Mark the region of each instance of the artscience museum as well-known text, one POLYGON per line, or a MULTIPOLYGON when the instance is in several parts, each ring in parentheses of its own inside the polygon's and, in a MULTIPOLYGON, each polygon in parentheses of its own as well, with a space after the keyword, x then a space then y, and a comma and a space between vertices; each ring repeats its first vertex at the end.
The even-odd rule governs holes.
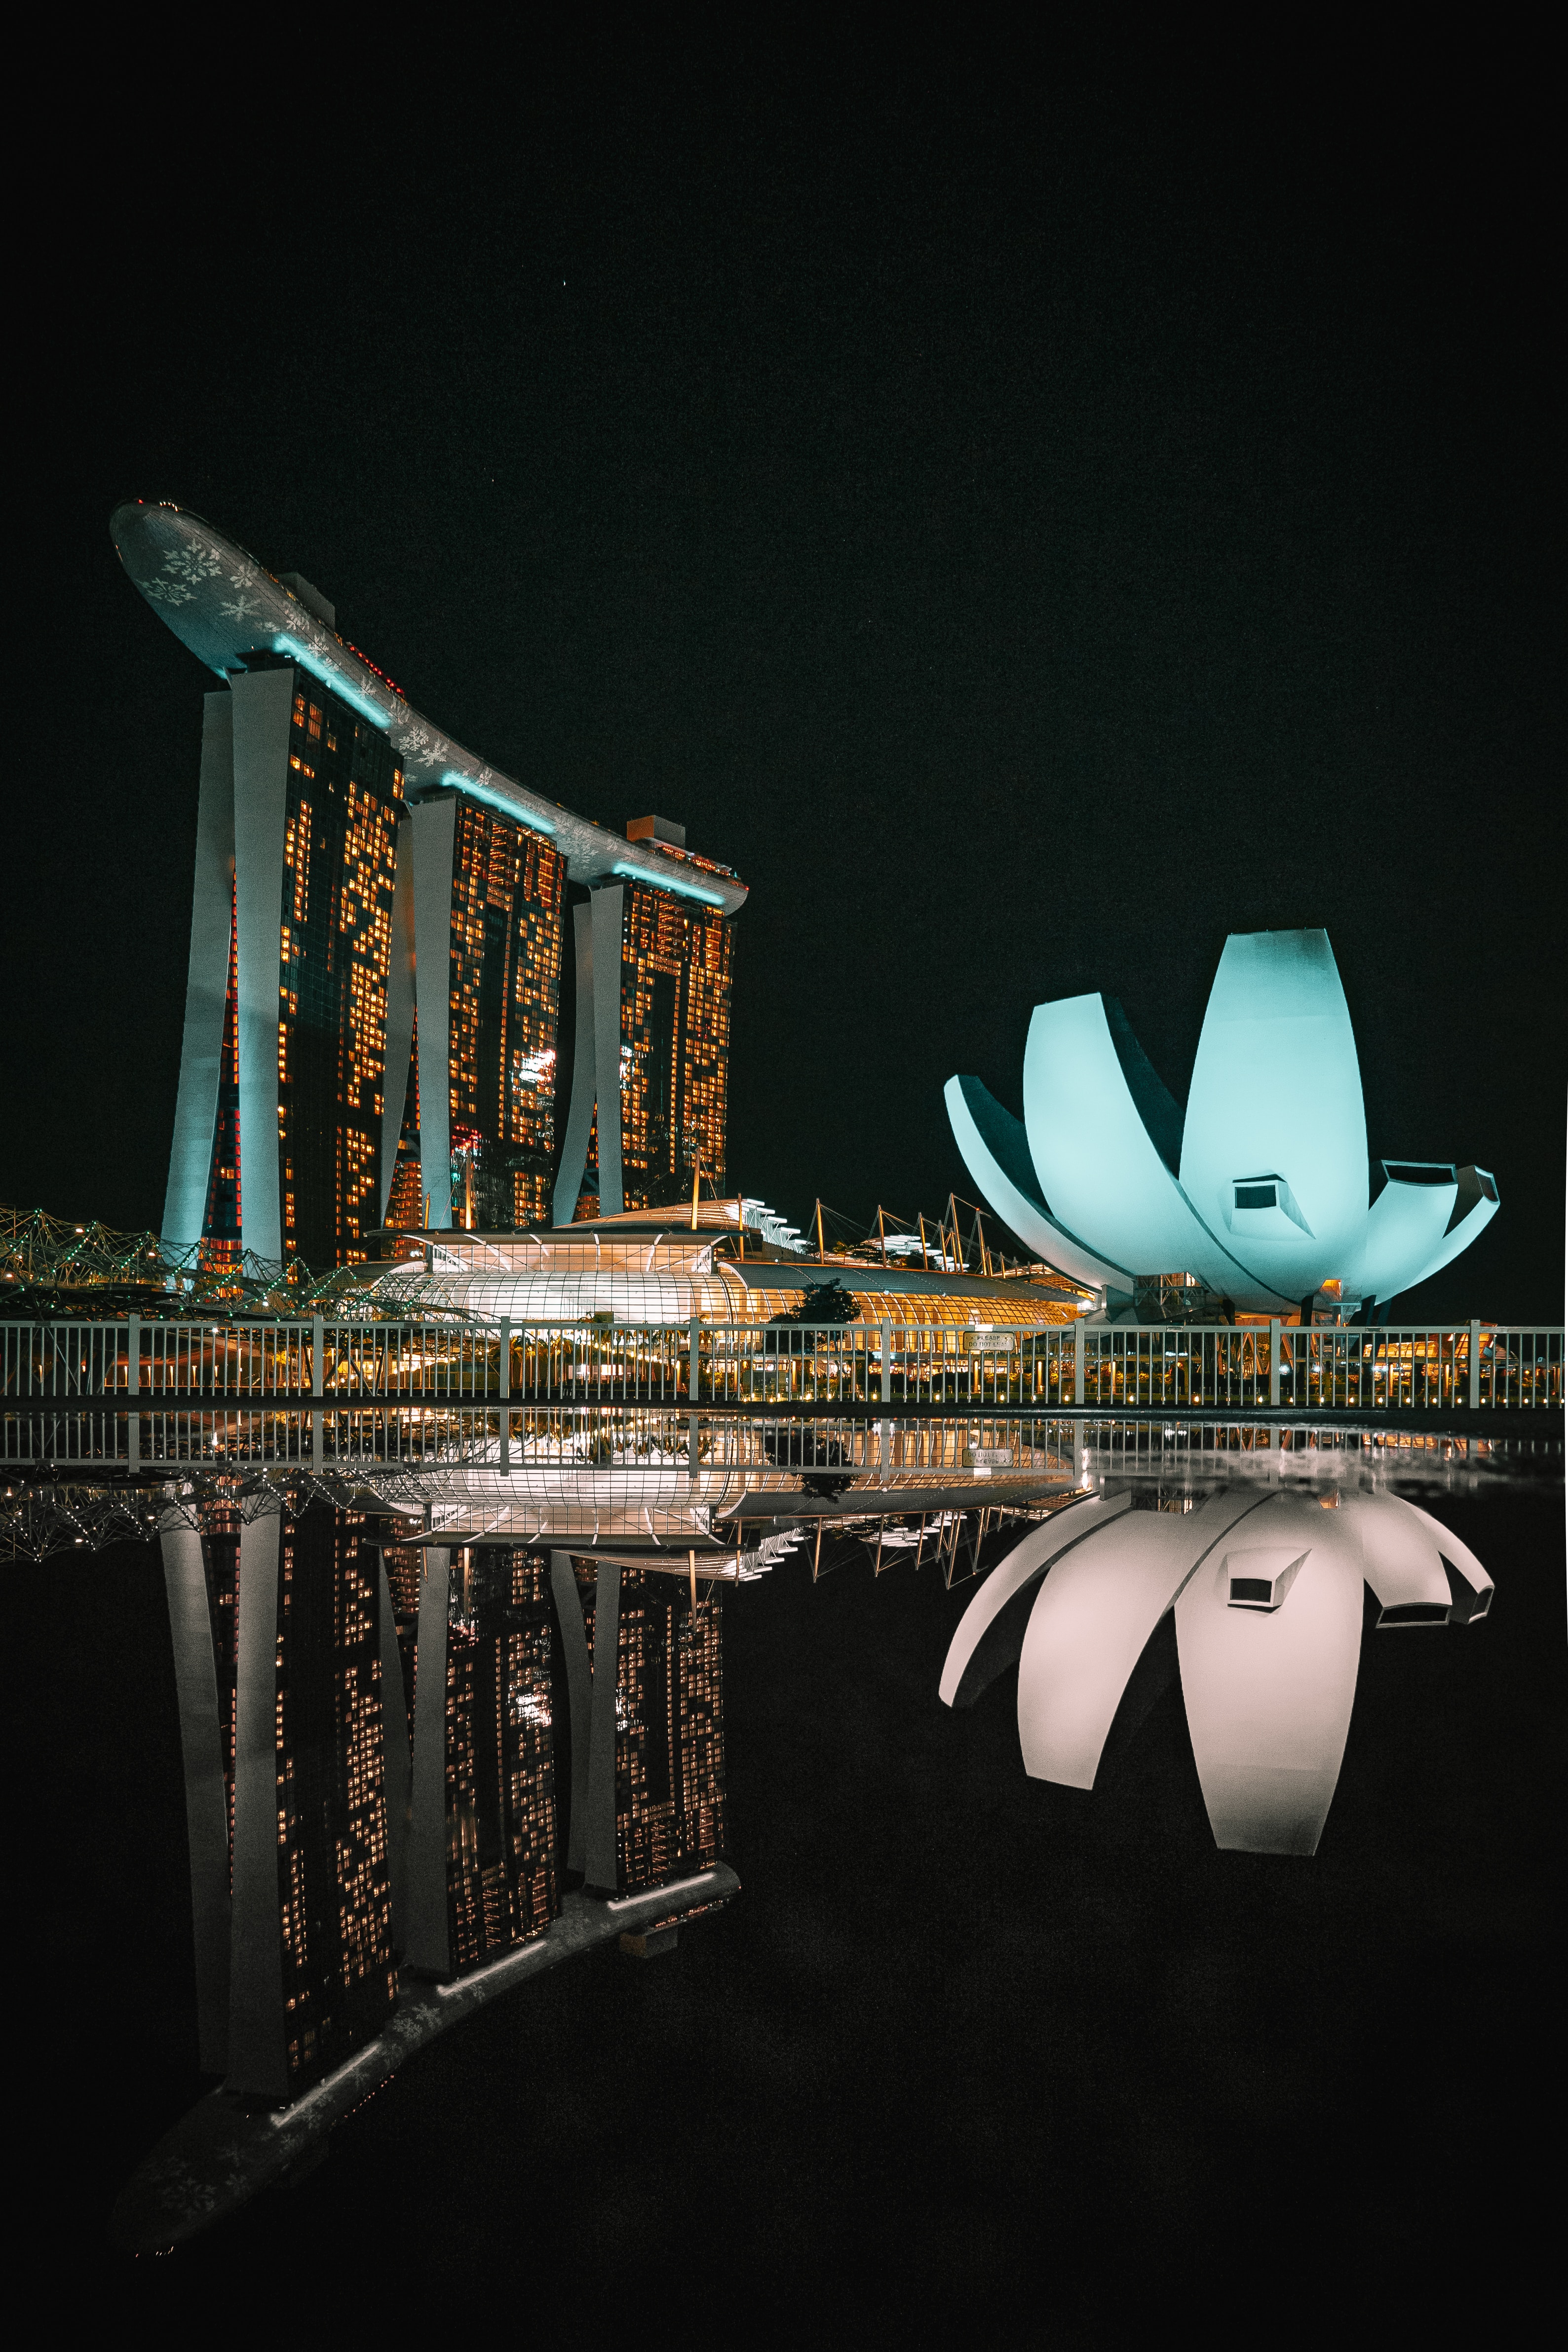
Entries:
POLYGON ((1233 1311, 1310 1316, 1312 1300, 1327 1289, 1346 1312, 1369 1319, 1467 1249, 1497 1213, 1498 1189, 1489 1171, 1448 1161, 1382 1161, 1382 1185, 1372 1198, 1362 1080, 1348 1006, 1326 931, 1303 929, 1229 936, 1211 990, 1184 1109, 1160 1081, 1116 999, 1097 992, 1047 1003, 1035 1009, 1026 1043, 1021 1123, 973 1076, 953 1076, 944 1092, 954 1136, 974 1183, 998 1215, 1051 1266, 1104 1291, 1113 1314, 1153 1278, 1180 1272, 1233 1311))

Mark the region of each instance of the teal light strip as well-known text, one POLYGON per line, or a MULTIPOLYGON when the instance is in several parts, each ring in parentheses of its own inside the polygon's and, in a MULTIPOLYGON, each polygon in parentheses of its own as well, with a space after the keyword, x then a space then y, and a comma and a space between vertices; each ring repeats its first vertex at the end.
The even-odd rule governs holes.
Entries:
POLYGON ((516 823, 552 838, 558 833, 555 822, 542 813, 537 813, 455 769, 447 769, 440 778, 441 786, 457 789, 495 808, 516 823))
POLYGON ((278 634, 272 639, 272 650, 291 659, 315 677, 331 691, 346 702, 383 732, 387 732, 392 722, 388 716, 342 675, 289 635, 278 634))
POLYGON ((648 887, 691 898, 703 903, 721 909, 725 903, 722 895, 696 882, 664 875, 626 861, 616 861, 610 869, 614 876, 641 883, 648 887))

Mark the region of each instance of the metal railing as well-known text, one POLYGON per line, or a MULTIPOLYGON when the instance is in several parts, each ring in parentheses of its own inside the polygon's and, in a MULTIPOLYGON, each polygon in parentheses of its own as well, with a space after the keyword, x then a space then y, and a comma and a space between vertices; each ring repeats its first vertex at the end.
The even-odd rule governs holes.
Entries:
POLYGON ((1084 1331, 1082 1386, 1075 1381, 1074 1402, 1120 1409, 1263 1410, 1309 1413, 1348 1410, 1390 1413, 1558 1407, 1563 1403, 1563 1333, 1546 1327, 1489 1328, 1474 1323, 1459 1328, 1386 1327, 1110 1327, 1084 1331))
POLYGON ((752 1408, 984 1406, 1053 1409, 1419 1412, 1561 1406, 1563 1401, 1563 1332, 1546 1327, 1349 1328, 1056 1325, 995 1329, 881 1322, 847 1325, 538 1323, 494 1326, 250 1318, 207 1325, 144 1321, 132 1317, 0 1324, 0 1399, 12 1402, 170 1404, 330 1409, 521 1402, 725 1404, 752 1408))

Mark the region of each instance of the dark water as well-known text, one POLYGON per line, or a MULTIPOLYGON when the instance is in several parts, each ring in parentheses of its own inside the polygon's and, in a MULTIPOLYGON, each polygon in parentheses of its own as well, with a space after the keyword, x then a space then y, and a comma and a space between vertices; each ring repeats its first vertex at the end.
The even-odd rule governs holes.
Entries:
POLYGON ((1314 1859, 1215 1852, 1175 1689, 1163 1696, 1089 1795, 1025 1777, 1010 1675, 957 1716, 935 1698, 945 1648, 974 1586, 946 1587, 936 1570, 846 1568, 814 1587, 805 1553, 727 1598, 728 1749, 739 1901, 645 1966, 608 1950, 542 1979, 426 2053, 333 2135, 326 2163, 168 2259, 133 2263, 105 2248, 109 2204, 145 2147, 197 2096, 182 1779, 162 1573, 151 1546, 9 1568, 24 1827, 14 2042, 24 2172, 20 2231, 67 2308, 281 2337, 310 2341, 329 2315, 516 2334, 570 2326, 639 2336, 807 2329, 836 2341, 964 2327, 1098 2342, 1138 2326, 1410 2323, 1419 2308, 1491 2327, 1556 2228, 1561 1886, 1568 1685, 1561 1485, 1498 1477, 1425 1501, 1481 1557, 1498 1590, 1482 1626, 1366 1633, 1344 1768, 1314 1859))

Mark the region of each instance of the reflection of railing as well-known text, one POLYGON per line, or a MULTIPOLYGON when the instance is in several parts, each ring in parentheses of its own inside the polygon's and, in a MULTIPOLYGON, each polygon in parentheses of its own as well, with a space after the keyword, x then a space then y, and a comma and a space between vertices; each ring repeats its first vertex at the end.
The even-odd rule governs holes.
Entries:
POLYGON ((872 1474, 882 1483, 983 1483, 988 1496, 1070 1467, 1073 1423, 984 1414, 880 1419, 853 1408, 841 1414, 691 1413, 687 1405, 452 1402, 423 1405, 329 1402, 315 1409, 278 1410, 240 1403, 193 1408, 152 1399, 143 1409, 105 1409, 34 1399, 0 1412, 0 1454, 7 1463, 56 1465, 64 1475, 91 1465, 241 1475, 264 1469, 363 1473, 374 1487, 396 1472, 478 1474, 496 1496, 541 1494, 630 1507, 732 1500, 742 1487, 795 1489, 802 1478, 827 1477, 838 1486, 872 1474))
POLYGON ((541 1323, 455 1326, 448 1323, 245 1319, 207 1325, 144 1321, 133 1314, 115 1319, 0 1324, 0 1397, 66 1404, 224 1406, 303 1412, 306 1446, 310 1417, 349 1407, 542 1402, 736 1405, 753 1408, 893 1405, 1069 1409, 1415 1412, 1562 1406, 1563 1333, 1547 1328, 1437 1328, 1049 1325, 996 1329, 882 1322, 848 1325, 541 1323))

